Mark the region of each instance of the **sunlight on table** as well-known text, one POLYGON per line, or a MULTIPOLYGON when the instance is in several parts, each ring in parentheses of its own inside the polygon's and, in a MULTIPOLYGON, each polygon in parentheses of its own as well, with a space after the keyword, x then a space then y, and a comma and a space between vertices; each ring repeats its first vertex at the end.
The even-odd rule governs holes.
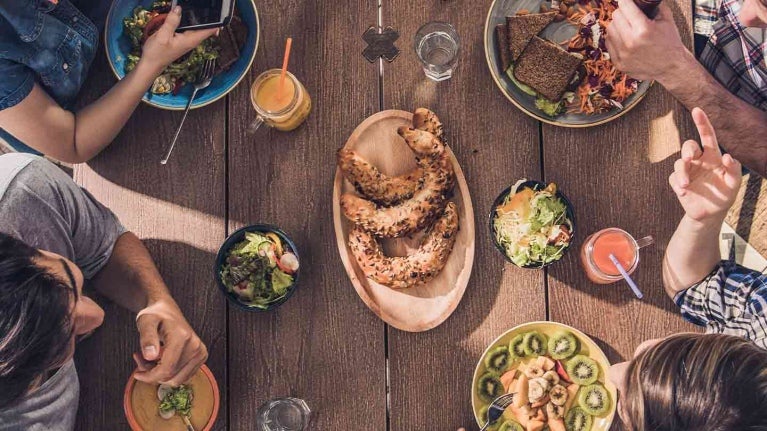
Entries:
POLYGON ((652 163, 658 163, 678 153, 681 147, 679 132, 674 117, 674 112, 670 111, 666 115, 660 116, 652 120, 649 128, 648 139, 648 160, 652 163))

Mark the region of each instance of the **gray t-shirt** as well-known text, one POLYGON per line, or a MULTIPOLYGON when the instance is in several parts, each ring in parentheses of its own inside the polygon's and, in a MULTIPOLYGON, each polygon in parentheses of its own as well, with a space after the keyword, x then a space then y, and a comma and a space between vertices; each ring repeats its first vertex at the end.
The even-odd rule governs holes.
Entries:
MULTIPOLYGON (((82 271, 86 279, 91 278, 107 263, 117 238, 127 231, 112 212, 97 201, 57 167, 43 158, 26 154, 14 153, 0 156, 0 231, 13 236, 36 248, 60 254, 75 262, 82 271)), ((0 411, 0 431, 12 430, 49 431, 69 431, 74 429, 79 395, 79 384, 74 364, 71 359, 42 385, 17 403, 0 411)))

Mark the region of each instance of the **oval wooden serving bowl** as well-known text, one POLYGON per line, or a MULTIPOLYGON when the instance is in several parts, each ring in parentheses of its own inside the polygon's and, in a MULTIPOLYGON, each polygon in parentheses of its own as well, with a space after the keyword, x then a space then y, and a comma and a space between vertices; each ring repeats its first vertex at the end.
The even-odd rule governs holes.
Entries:
MULTIPOLYGON (((456 176, 456 186, 451 200, 456 203, 459 213, 459 233, 445 267, 437 277, 425 284, 401 290, 396 290, 367 279, 357 263, 348 246, 348 238, 352 225, 344 216, 340 208, 340 198, 343 193, 357 193, 337 168, 334 182, 333 199, 334 225, 339 253, 347 273, 357 293, 370 310, 387 323, 400 330, 411 332, 420 332, 434 328, 446 320, 456 308, 464 293, 469 280, 473 264, 475 240, 474 212, 464 174, 449 146, 448 151, 456 176)), ((398 110, 386 110, 373 115, 361 123, 350 136, 344 148, 354 150, 384 173, 390 175, 399 175, 416 168, 414 154, 397 132, 398 126, 412 126, 412 113, 398 110)), ((383 246, 388 255, 406 255, 408 251, 417 248, 421 234, 410 237, 383 240, 383 246)))

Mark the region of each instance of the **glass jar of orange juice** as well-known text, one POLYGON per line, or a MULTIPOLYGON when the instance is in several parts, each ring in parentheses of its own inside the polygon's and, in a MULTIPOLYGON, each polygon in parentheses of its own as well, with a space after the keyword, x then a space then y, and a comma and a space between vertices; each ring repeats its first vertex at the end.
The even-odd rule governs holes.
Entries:
POLYGON ((272 69, 264 72, 257 77, 251 88, 251 101, 257 113, 257 117, 249 127, 249 132, 253 133, 263 124, 281 131, 291 131, 300 126, 307 118, 311 110, 311 98, 303 85, 292 73, 287 72, 283 83, 281 83, 281 69, 272 69))
POLYGON ((639 262, 639 249, 654 243, 653 237, 649 236, 636 240, 626 231, 616 228, 607 228, 590 235, 585 241, 581 249, 581 263, 589 279, 598 284, 610 284, 623 279, 622 275, 610 258, 612 254, 629 275, 637 269, 639 262))

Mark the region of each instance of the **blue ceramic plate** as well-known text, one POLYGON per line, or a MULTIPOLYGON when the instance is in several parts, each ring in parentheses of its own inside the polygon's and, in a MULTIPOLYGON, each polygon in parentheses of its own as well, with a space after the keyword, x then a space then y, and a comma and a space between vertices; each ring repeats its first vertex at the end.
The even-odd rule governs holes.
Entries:
MULTIPOLYGON (((254 0, 236 0, 236 6, 243 22, 248 28, 247 42, 241 48, 240 58, 226 71, 214 77, 209 87, 199 92, 192 105, 192 109, 207 105, 216 101, 235 88, 247 73, 255 57, 259 39, 260 28, 258 14, 254 0)), ((123 19, 131 15, 134 8, 139 5, 146 7, 151 6, 152 0, 114 0, 107 18, 104 43, 109 63, 116 77, 121 80, 125 75, 125 67, 127 60, 127 56, 131 48, 129 39, 123 32, 123 19)), ((142 99, 147 103, 162 109, 175 110, 181 110, 185 108, 193 90, 192 85, 187 84, 176 94, 167 94, 157 95, 148 91, 142 99)))

